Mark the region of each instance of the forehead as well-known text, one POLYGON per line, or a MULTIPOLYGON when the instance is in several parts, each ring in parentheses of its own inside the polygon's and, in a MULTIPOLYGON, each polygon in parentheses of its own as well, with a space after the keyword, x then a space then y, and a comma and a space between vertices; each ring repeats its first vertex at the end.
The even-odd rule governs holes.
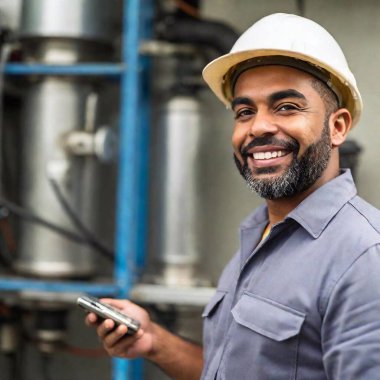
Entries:
POLYGON ((249 69, 242 73, 237 80, 234 90, 234 97, 251 94, 263 94, 285 89, 294 89, 301 92, 306 95, 318 95, 312 86, 313 76, 305 72, 290 67, 275 65, 263 66, 249 69))

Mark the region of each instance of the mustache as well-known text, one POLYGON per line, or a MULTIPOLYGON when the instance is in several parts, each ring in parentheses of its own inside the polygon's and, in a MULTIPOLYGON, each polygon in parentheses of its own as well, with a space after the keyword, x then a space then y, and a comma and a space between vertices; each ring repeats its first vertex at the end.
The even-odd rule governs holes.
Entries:
POLYGON ((299 147, 299 143, 294 139, 286 140, 281 140, 273 136, 261 136, 263 137, 258 137, 253 139, 250 143, 245 146, 241 148, 240 152, 243 157, 247 156, 249 150, 255 147, 269 145, 274 145, 279 146, 287 150, 294 151, 298 151, 299 147))

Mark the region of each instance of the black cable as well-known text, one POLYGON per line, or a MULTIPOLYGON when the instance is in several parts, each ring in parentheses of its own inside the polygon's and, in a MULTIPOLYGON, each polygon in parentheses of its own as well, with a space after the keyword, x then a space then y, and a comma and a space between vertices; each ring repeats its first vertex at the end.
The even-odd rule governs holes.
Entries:
MULTIPOLYGON (((96 249, 89 241, 82 236, 72 231, 66 229, 58 225, 44 219, 30 212, 24 208, 4 198, 0 198, 0 206, 7 208, 10 212, 19 217, 23 219, 40 225, 70 240, 80 244, 93 246, 96 249)), ((97 249, 101 253, 105 255, 109 259, 114 259, 114 254, 110 255, 110 251, 106 253, 97 249)))
POLYGON ((66 213, 69 218, 74 225, 80 232, 85 239, 88 244, 106 256, 113 259, 114 255, 113 251, 100 242, 94 235, 82 222, 76 214, 65 198, 56 180, 50 178, 49 181, 58 200, 63 209, 66 213))
POLYGON ((75 242, 82 244, 86 243, 85 239, 81 236, 75 233, 55 224, 44 219, 28 211, 24 208, 4 198, 0 198, 0 205, 8 209, 12 213, 26 220, 43 226, 75 242))

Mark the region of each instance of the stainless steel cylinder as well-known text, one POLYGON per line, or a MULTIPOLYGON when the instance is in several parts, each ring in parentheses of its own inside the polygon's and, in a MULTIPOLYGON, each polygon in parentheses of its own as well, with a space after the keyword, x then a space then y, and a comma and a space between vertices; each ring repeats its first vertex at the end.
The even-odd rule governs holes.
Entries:
POLYGON ((113 53, 112 47, 120 29, 120 0, 24 0, 22 5, 20 29, 19 33, 24 54, 26 60, 42 61, 46 63, 66 64, 87 61, 93 61, 112 60, 113 53))
POLYGON ((157 138, 155 142, 156 151, 154 153, 152 182, 150 186, 152 193, 151 198, 155 210, 153 222, 154 240, 154 251, 158 260, 164 265, 181 267, 183 276, 183 267, 196 265, 199 257, 199 252, 197 236, 198 215, 199 209, 197 187, 197 176, 199 163, 198 154, 201 132, 201 123, 200 106, 198 101, 195 97, 179 95, 172 98, 163 106, 157 127, 157 138))
MULTIPOLYGON (((88 79, 76 77, 58 77, 46 75, 28 81, 24 93, 21 129, 22 133, 21 150, 21 180, 20 202, 22 206, 45 219, 65 228, 78 233, 49 181, 53 179, 68 203, 89 231, 94 231, 99 222, 99 202, 96 195, 103 177, 99 176, 99 163, 93 155, 77 155, 67 149, 68 134, 75 132, 89 137, 90 143, 97 136, 94 122, 90 129, 85 115, 89 99, 98 92, 88 79)), ((42 64, 72 64, 85 61, 97 62, 103 59, 111 60, 111 54, 116 32, 120 32, 120 0, 24 0, 22 4, 19 36, 25 61, 36 61, 42 64)), ((36 276, 55 278, 83 277, 95 274, 95 261, 94 252, 82 245, 75 243, 43 226, 24 221, 20 221, 19 238, 19 252, 16 268, 19 272, 36 276)))
MULTIPOLYGON (((25 89, 24 108, 22 114, 22 139, 21 143, 22 165, 20 203, 27 209, 49 221, 71 230, 75 230, 52 188, 49 178, 55 180, 69 204, 90 231, 96 221, 91 215, 96 211, 94 187, 97 181, 102 180, 96 177, 96 159, 91 157, 86 158, 67 155, 62 146, 63 137, 71 131, 84 128, 86 103, 93 87, 89 84, 48 77, 30 85, 25 89)), ((45 277, 75 277, 92 275, 94 271, 94 253, 87 248, 77 244, 42 226, 25 221, 21 221, 20 232, 19 257, 15 266, 20 272, 45 277)))
POLYGON ((83 39, 110 42, 114 39, 117 29, 115 24, 119 13, 120 1, 116 0, 24 0, 22 5, 20 35, 23 38, 29 37, 65 38, 83 39))
POLYGON ((3 28, 9 29, 13 31, 18 30, 20 21, 20 15, 22 0, 1 0, 0 5, 0 12, 1 24, 3 28))

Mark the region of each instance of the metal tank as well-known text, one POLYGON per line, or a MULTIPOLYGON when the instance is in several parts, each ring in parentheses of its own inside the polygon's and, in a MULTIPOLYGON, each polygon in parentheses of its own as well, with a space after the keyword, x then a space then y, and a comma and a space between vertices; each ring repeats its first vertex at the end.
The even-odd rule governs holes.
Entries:
POLYGON ((73 63, 81 61, 97 61, 105 59, 110 61, 112 57, 112 47, 111 42, 116 39, 119 24, 118 17, 121 13, 121 2, 117 0, 66 0, 23 0, 19 36, 23 44, 23 49, 27 60, 39 60, 48 63, 73 63))
MULTIPOLYGON (((99 79, 93 77, 67 76, 57 76, 46 74, 28 78, 23 95, 21 155, 21 188, 19 196, 21 206, 37 215, 66 229, 78 233, 54 188, 52 182, 87 230, 95 232, 99 226, 98 210, 100 201, 97 196, 97 190, 104 179, 99 174, 99 160, 107 160, 113 145, 111 129, 100 129, 96 120, 99 79)), ((47 64, 73 64, 87 62, 98 62, 105 58, 110 61, 118 21, 120 1, 114 0, 88 0, 25 0, 22 5, 21 21, 19 34, 24 60, 47 64)), ((47 278, 84 278, 95 274, 97 257, 91 249, 70 240, 41 226, 22 220, 20 226, 18 258, 15 267, 20 273, 47 278)))
POLYGON ((178 94, 171 97, 160 109, 154 145, 152 168, 152 177, 150 185, 153 214, 151 219, 153 234, 151 249, 154 253, 156 262, 160 264, 161 269, 159 281, 168 285, 193 285, 196 280, 195 270, 199 260, 198 231, 199 206, 198 202, 199 194, 197 190, 198 158, 202 128, 201 121, 201 108, 198 100, 195 96, 178 94))
MULTIPOLYGON (((20 198, 23 206, 34 213, 69 230, 74 230, 72 223, 66 214, 53 189, 51 181, 55 181, 71 206, 89 228, 92 224, 87 216, 94 202, 90 184, 99 179, 89 175, 88 171, 93 163, 94 158, 81 158, 67 154, 63 145, 65 136, 85 125, 85 116, 86 102, 91 93, 91 86, 52 78, 46 78, 29 86, 24 97, 24 107, 22 117, 23 134, 21 138, 22 166, 21 189, 20 198)), ((59 277, 69 277, 87 275, 94 270, 93 254, 87 249, 44 227, 24 221, 21 225, 20 257, 17 263, 17 270, 40 276, 59 277)))

